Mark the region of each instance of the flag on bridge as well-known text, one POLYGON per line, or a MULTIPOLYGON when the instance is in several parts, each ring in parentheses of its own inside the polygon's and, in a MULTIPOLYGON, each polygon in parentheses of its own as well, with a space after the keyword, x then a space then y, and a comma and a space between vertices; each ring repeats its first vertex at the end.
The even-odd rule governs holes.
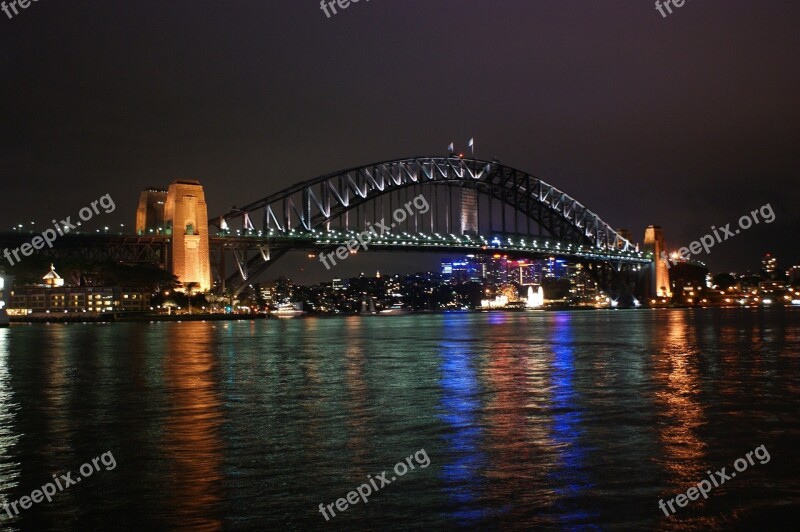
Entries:
POLYGON ((468 145, 471 149, 472 154, 474 155, 474 138, 471 138, 469 141, 468 145))
POLYGON ((454 151, 454 144, 455 143, 451 142, 448 147, 448 151, 451 153, 455 152, 454 151))

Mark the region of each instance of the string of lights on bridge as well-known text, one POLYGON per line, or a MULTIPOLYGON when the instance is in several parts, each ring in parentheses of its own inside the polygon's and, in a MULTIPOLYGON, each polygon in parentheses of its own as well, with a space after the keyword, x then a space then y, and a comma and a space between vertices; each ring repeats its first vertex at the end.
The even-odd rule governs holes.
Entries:
MULTIPOLYGON (((12 227, 12 231, 22 233, 34 234, 38 232, 34 227, 36 222, 30 222, 30 227, 26 228, 25 224, 18 224, 12 227)), ((65 226, 64 229, 67 229, 69 233, 76 234, 89 234, 90 232, 81 231, 69 228, 65 226)), ((103 229, 96 229, 94 233, 101 233, 108 234, 111 228, 108 226, 104 226, 103 229)), ((113 234, 125 235, 125 224, 120 223, 119 226, 120 228, 118 233, 110 233, 113 234)))
MULTIPOLYGON (((567 255, 595 259, 607 259, 610 255, 630 263, 649 264, 653 259, 652 254, 639 251, 624 251, 609 247, 598 246, 594 247, 556 241, 520 238, 516 240, 506 236, 504 243, 499 237, 490 238, 479 235, 475 236, 465 235, 460 237, 451 233, 446 236, 436 233, 431 235, 422 233, 412 234, 404 232, 398 234, 388 233, 375 237, 368 242, 368 246, 393 247, 407 246, 465 248, 477 251, 512 251, 532 253, 567 255)), ((292 241, 304 240, 317 246, 338 246, 357 239, 361 233, 357 231, 339 231, 335 230, 323 231, 313 230, 309 232, 292 229, 286 233, 270 229, 266 236, 263 231, 249 230, 236 230, 236 236, 268 239, 276 242, 285 239, 292 241)), ((219 235, 228 236, 229 231, 219 231, 219 235)))

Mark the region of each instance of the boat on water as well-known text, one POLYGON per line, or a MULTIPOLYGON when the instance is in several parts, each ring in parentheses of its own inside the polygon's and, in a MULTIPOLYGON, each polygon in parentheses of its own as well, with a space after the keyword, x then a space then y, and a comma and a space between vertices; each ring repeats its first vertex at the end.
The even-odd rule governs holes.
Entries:
POLYGON ((293 318, 299 316, 306 314, 305 313, 302 302, 298 303, 283 303, 279 304, 276 310, 271 312, 270 315, 280 318, 293 318))
POLYGON ((383 309, 379 312, 379 315, 399 315, 410 314, 412 311, 405 307, 401 304, 395 304, 387 308, 383 309))

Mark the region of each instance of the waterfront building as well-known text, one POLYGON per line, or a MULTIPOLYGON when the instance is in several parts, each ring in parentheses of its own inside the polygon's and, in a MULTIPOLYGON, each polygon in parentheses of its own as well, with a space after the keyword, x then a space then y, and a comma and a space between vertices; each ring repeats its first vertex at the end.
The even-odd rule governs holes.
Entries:
POLYGON ((64 285, 64 279, 56 272, 53 264, 51 264, 50 271, 45 274, 42 278, 43 283, 42 284, 47 287, 60 287, 64 285))
POLYGON ((263 284, 259 287, 260 293, 261 298, 265 306, 270 306, 274 305, 273 296, 274 294, 273 287, 269 285, 263 285, 263 284))
POLYGON ((47 312, 97 312, 150 311, 150 294, 148 290, 116 287, 54 287, 30 286, 14 290, 11 297, 10 306, 14 314, 24 314, 47 312))
POLYGON ((703 303, 701 296, 707 292, 706 280, 709 269, 699 263, 693 262, 680 262, 671 267, 669 277, 671 284, 670 297, 674 297, 674 302, 677 303, 695 305, 693 304, 703 303))
POLYGON ((596 301, 596 299, 599 294, 597 282, 591 276, 586 266, 579 263, 569 263, 567 266, 567 277, 570 283, 570 292, 573 298, 578 302, 596 301))
POLYGON ((42 283, 11 290, 8 305, 13 314, 22 315, 38 312, 103 312, 126 311, 143 311, 150 310, 150 289, 138 288, 85 286, 81 287, 65 286, 64 280, 56 271, 52 263, 51 268, 42 278, 42 283))

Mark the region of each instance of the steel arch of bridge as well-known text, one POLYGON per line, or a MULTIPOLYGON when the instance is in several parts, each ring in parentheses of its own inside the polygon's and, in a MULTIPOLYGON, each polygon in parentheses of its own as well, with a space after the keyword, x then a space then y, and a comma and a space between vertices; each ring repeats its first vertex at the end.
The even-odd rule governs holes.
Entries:
MULTIPOLYGON (((330 229, 331 221, 343 218, 349 223, 347 213, 380 197, 402 189, 427 185, 441 185, 474 189, 514 211, 523 215, 529 222, 533 221, 548 232, 550 237, 565 242, 592 246, 601 249, 633 251, 636 246, 626 239, 580 202, 559 189, 530 174, 495 162, 451 157, 419 157, 376 163, 326 175, 300 183, 208 221, 226 234, 237 225, 246 233, 258 231, 265 235, 287 235, 295 231, 309 231, 322 228, 330 229)), ((502 215, 502 233, 506 233, 506 211, 502 215)))

